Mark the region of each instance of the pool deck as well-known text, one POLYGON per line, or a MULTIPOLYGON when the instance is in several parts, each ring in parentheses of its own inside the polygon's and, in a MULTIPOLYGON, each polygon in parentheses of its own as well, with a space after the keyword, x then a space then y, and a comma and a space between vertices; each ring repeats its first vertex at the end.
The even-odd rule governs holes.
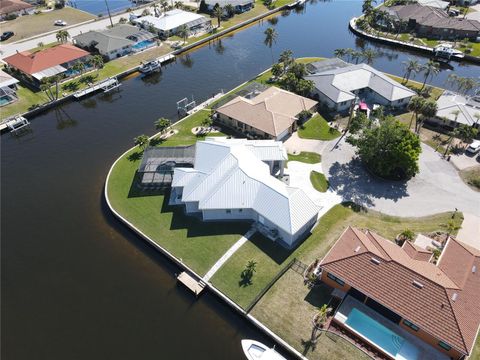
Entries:
POLYGON ((410 348, 415 347, 420 351, 416 359, 419 360, 435 359, 442 360, 449 360, 448 356, 439 351, 399 326, 395 324, 361 302, 352 297, 347 295, 334 316, 334 321, 338 324, 344 327, 349 331, 353 332, 358 336, 364 338, 369 344, 374 345, 386 354, 385 350, 380 347, 357 332, 346 324, 348 316, 353 308, 356 308, 398 335, 405 339, 405 342, 400 351, 394 359, 406 359, 399 354, 406 349, 406 344, 410 348))

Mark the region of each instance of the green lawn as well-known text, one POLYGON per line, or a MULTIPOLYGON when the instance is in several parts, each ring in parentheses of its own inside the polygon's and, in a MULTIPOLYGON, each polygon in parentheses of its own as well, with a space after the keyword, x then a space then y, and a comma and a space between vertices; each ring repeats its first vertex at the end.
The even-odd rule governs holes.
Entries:
MULTIPOLYGON (((395 76, 390 74, 385 74, 394 80, 408 87, 414 90, 420 90, 422 87, 423 83, 418 81, 410 80, 405 84, 403 82, 403 81, 402 77, 395 76)), ((432 90, 430 95, 430 99, 435 100, 436 100, 443 94, 444 90, 444 89, 432 86, 432 90)))
POLYGON ((326 141, 335 139, 341 135, 339 131, 335 129, 330 127, 327 122, 322 115, 316 114, 310 119, 298 128, 298 134, 300 138, 309 139, 324 140, 326 141))
POLYGON ((465 169, 459 172, 459 174, 463 181, 467 184, 473 189, 477 191, 480 191, 480 166, 473 166, 475 167, 465 169))
POLYGON ((39 105, 45 103, 48 99, 46 95, 42 91, 34 92, 20 83, 16 85, 18 86, 17 93, 18 99, 12 103, 8 105, 4 106, 0 109, 0 118, 2 119, 27 111, 31 107, 35 105, 39 105))
MULTIPOLYGON (((182 207, 171 207, 167 205, 169 195, 151 191, 141 191, 135 186, 136 172, 141 160, 141 153, 137 147, 129 152, 119 160, 113 169, 108 184, 108 196, 112 205, 120 214, 157 243, 168 250, 201 275, 205 274, 209 269, 248 229, 248 225, 244 223, 211 222, 205 223, 196 218, 184 215, 182 207)), ((191 128, 200 124, 195 122, 202 117, 198 115, 190 118, 174 127, 180 129, 179 133, 160 145, 185 145, 194 143, 197 139, 191 132, 191 128)))
POLYGON ((474 360, 480 360, 480 335, 478 335, 471 355, 469 358, 469 359, 474 360))
POLYGON ((297 161, 306 163, 313 164, 321 162, 321 155, 317 153, 311 152, 300 152, 298 155, 288 154, 288 161, 297 161))
POLYGON ((322 192, 326 192, 329 186, 329 183, 324 174, 314 171, 313 170, 310 174, 310 180, 313 186, 317 191, 322 192))
MULTIPOLYGON (((314 230, 312 235, 293 251, 287 252, 284 248, 261 237, 256 237, 242 246, 218 271, 211 279, 214 285, 242 307, 246 307, 255 297, 288 262, 295 258, 307 264, 323 257, 347 226, 356 226, 362 228, 367 228, 377 232, 387 238, 393 240, 397 234, 408 228, 415 232, 428 232, 446 229, 446 225, 451 218, 452 212, 444 213, 432 216, 417 218, 404 218, 389 216, 373 211, 356 211, 346 205, 337 205, 323 216, 314 230), (242 270, 249 259, 257 262, 256 272, 253 277, 251 285, 244 286, 240 283, 242 270)), ((461 224, 462 214, 456 216, 455 223, 461 224)), ((295 297, 296 293, 292 292, 284 295, 290 297, 295 297)))

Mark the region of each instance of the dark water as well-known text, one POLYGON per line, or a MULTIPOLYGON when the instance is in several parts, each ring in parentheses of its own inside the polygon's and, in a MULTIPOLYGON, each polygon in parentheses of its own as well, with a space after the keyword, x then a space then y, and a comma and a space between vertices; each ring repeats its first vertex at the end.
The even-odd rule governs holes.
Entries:
MULTIPOLYGON (((103 15, 107 15, 107 8, 104 0, 70 0, 67 4, 71 6, 92 14, 97 15, 101 14, 103 15)), ((119 12, 128 8, 132 8, 136 6, 136 4, 130 0, 107 0, 109 9, 111 13, 119 12)))
MULTIPOLYGON (((143 133, 154 134, 153 121, 160 117, 175 118, 175 102, 186 96, 201 100, 222 89, 229 89, 249 79, 271 65, 270 50, 263 45, 263 32, 270 24, 265 21, 211 46, 204 47, 168 66, 161 75, 147 80, 137 77, 125 81, 117 94, 93 96, 80 102, 70 103, 35 118, 32 122, 32 133, 20 138, 5 135, 1 137, 1 191, 2 359, 242 359, 240 339, 247 337, 273 344, 262 334, 211 295, 205 293, 198 302, 175 284, 174 275, 179 270, 114 219, 106 207, 102 195, 105 177, 112 162, 131 145, 133 137, 143 133)), ((277 56, 282 49, 291 48, 297 56, 330 56, 335 48, 365 45, 349 33, 346 25, 349 18, 360 12, 361 2, 336 2, 308 4, 304 13, 279 16, 277 27, 279 38, 273 49, 277 56)), ((412 55, 378 47, 385 55, 373 63, 379 69, 402 75, 398 64, 412 55)), ((469 65, 456 66, 456 73, 463 76, 479 76, 479 68, 469 65)), ((443 71, 432 83, 442 85, 450 71, 443 71)))

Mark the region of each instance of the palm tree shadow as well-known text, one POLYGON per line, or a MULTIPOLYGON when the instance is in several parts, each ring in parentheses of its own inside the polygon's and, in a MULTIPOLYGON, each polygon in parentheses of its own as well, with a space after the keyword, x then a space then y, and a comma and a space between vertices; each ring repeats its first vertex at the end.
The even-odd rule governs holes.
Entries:
POLYGON ((252 280, 253 274, 250 273, 244 270, 243 270, 240 275, 241 279, 238 284, 239 284, 239 287, 245 287, 249 286, 253 284, 252 280))

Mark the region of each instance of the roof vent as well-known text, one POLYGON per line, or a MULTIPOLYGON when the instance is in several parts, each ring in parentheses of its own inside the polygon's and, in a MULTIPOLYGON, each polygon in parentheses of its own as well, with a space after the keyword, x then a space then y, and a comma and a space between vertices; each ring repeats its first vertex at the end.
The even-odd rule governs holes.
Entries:
POLYGON ((474 264, 474 266, 472 266, 472 273, 475 274, 477 270, 477 268, 474 264))
POLYGON ((456 293, 453 293, 452 297, 452 301, 456 301, 458 297, 458 293, 454 292, 456 293))
POLYGON ((361 246, 357 246, 354 251, 356 254, 361 248, 361 246))
POLYGON ((424 286, 423 284, 415 280, 413 281, 413 285, 417 287, 418 288, 422 289, 424 286))
POLYGON ((373 257, 372 256, 371 260, 374 264, 379 265, 381 263, 380 260, 377 259, 373 257))

